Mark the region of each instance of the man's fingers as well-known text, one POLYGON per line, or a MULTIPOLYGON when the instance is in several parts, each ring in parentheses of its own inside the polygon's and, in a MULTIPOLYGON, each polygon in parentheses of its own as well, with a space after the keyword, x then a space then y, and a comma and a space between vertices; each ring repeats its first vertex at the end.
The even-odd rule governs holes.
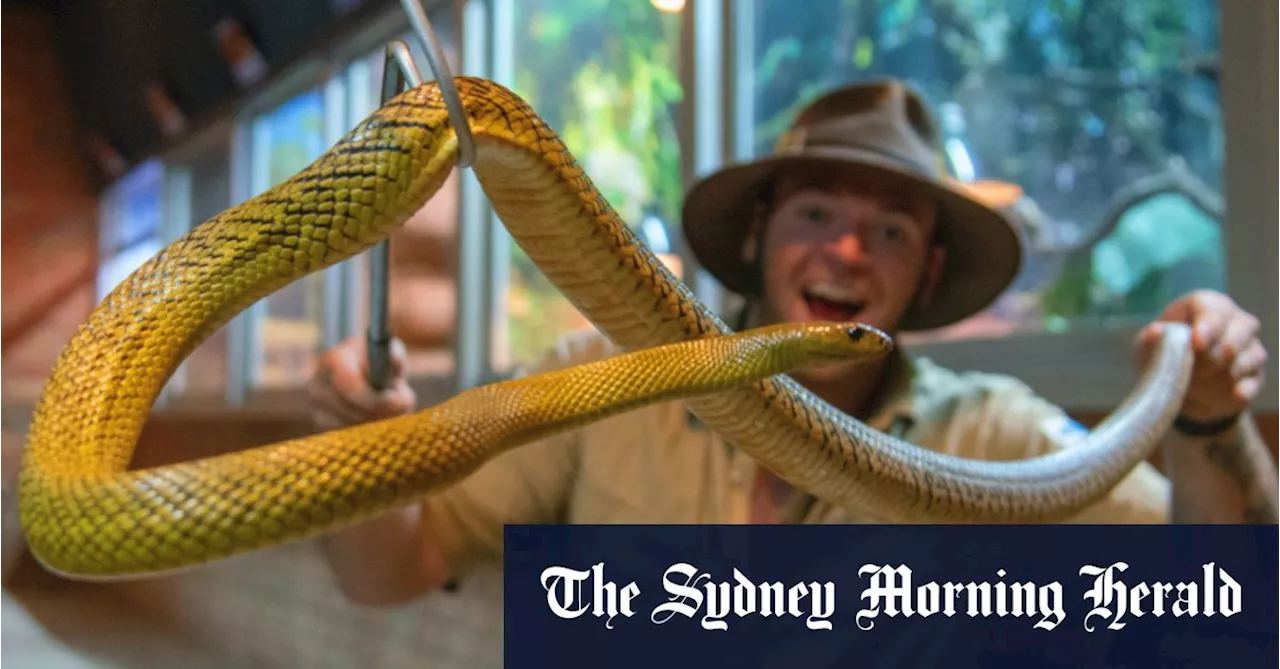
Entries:
POLYGON ((1157 320, 1165 322, 1181 322, 1193 327, 1193 342, 1195 351, 1201 354, 1212 350, 1222 336, 1228 322, 1239 310, 1229 298, 1213 291, 1197 291, 1170 304, 1157 320))
POLYGON ((1162 322, 1154 322, 1141 329, 1136 337, 1135 356, 1135 361, 1139 368, 1145 367, 1149 362, 1159 339, 1165 329, 1162 322))
POLYGON ((394 376, 399 377, 406 375, 408 363, 408 357, 407 350, 402 340, 398 338, 392 338, 389 345, 391 371, 394 376))
POLYGON ((1210 352, 1211 357, 1220 364, 1229 362, 1248 348, 1256 339, 1259 328, 1257 319, 1248 314, 1237 313, 1226 325, 1219 340, 1210 352))
POLYGON ((1222 310, 1214 309, 1200 309, 1194 314, 1192 326, 1194 334, 1195 348, 1196 352, 1201 354, 1213 351, 1222 338, 1228 325, 1228 313, 1222 310))
POLYGON ((384 407, 388 402, 389 397, 405 394, 407 387, 403 382, 403 370, 406 365, 404 346, 393 341, 390 346, 393 382, 392 386, 380 393, 373 388, 369 381, 366 348, 362 346, 354 346, 346 348, 339 352, 339 358, 331 368, 331 383, 338 395, 342 396, 348 403, 363 413, 385 413, 384 407))
POLYGON ((318 428, 321 424, 329 426, 325 429, 333 429, 406 414, 412 410, 414 403, 414 395, 407 383, 402 378, 391 388, 379 395, 370 394, 357 398, 345 396, 330 386, 319 385, 311 392, 312 416, 318 428))
POLYGON ((1235 385, 1234 392, 1236 400, 1244 404, 1251 403, 1260 391, 1262 384, 1262 379, 1258 376, 1252 376, 1241 380, 1235 385))
POLYGON ((352 423, 368 420, 369 415, 378 413, 380 398, 368 384, 364 375, 351 365, 350 350, 333 351, 333 356, 326 361, 317 377, 309 387, 310 400, 313 405, 333 413, 340 419, 352 423))
POLYGON ((413 407, 414 395, 406 380, 402 376, 394 379, 392 383, 386 390, 373 396, 372 402, 369 408, 371 413, 379 418, 393 417, 409 412, 413 407))
POLYGON ((1178 322, 1190 324, 1195 316, 1194 311, 1195 297, 1188 297, 1179 299, 1168 305, 1158 318, 1157 321, 1174 322, 1178 322))
POLYGON ((312 411, 311 416, 311 420, 313 428, 319 432, 327 432, 334 431, 348 427, 355 424, 351 422, 342 420, 327 411, 317 409, 312 411))
POLYGON ((332 351, 332 356, 329 361, 328 368, 332 385, 345 395, 354 396, 367 391, 368 387, 368 367, 365 347, 360 344, 339 346, 332 351))
MULTIPOLYGON (((1182 410, 1188 417, 1209 419, 1237 412, 1254 400, 1263 387, 1267 361, 1267 352, 1258 338, 1259 325, 1256 317, 1243 311, 1231 298, 1216 291, 1203 290, 1193 292, 1169 305, 1159 318, 1158 322, 1182 322, 1191 326, 1196 360, 1191 387, 1188 391, 1182 410)), ((1140 341, 1146 343, 1152 336, 1149 328, 1141 333, 1140 341)))
POLYGON ((371 409, 355 402, 350 398, 329 385, 320 384, 312 393, 312 404, 317 410, 326 413, 346 426, 366 421, 371 413, 371 409))
POLYGON ((392 340, 389 350, 393 374, 391 387, 379 393, 372 388, 368 380, 367 346, 363 337, 353 337, 326 352, 319 363, 317 371, 308 388, 312 408, 311 417, 316 429, 329 430, 405 414, 412 410, 416 401, 413 391, 406 381, 407 352, 402 341, 392 340))
POLYGON ((1231 368, 1232 378, 1241 379, 1257 375, 1265 366, 1268 360, 1268 354, 1261 341, 1253 339, 1235 359, 1231 368))
POLYGON ((1149 348, 1155 344, 1163 330, 1163 323, 1157 322, 1149 324, 1140 330, 1137 338, 1139 346, 1149 348))

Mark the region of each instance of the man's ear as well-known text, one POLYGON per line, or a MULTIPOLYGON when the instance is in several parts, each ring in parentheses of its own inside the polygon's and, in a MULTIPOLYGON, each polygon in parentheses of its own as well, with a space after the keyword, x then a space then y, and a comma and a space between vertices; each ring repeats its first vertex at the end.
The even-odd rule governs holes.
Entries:
POLYGON ((921 285, 918 294, 918 300, 921 305, 928 305, 932 298, 941 279, 946 260, 946 248, 940 244, 935 244, 931 248, 926 259, 921 285))

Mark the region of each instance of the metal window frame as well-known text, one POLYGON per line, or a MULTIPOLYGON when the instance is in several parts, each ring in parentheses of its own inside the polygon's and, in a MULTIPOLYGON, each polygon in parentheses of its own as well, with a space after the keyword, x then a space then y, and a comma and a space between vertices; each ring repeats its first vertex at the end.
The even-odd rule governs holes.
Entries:
MULTIPOLYGON (((511 370, 499 367, 495 361, 506 357, 507 338, 502 335, 508 331, 507 287, 510 280, 510 235, 483 193, 473 174, 468 170, 465 207, 475 219, 474 224, 469 220, 465 228, 476 230, 472 233, 478 247, 480 235, 484 235, 483 252, 476 250, 471 261, 483 258, 472 267, 474 275, 483 273, 483 277, 470 275, 472 288, 463 288, 459 298, 467 296, 475 300, 468 323, 471 329, 462 342, 479 343, 478 350, 468 351, 463 357, 481 374, 470 378, 459 377, 458 389, 463 390, 474 385, 493 382, 511 375, 511 370)), ((487 61, 480 74, 506 87, 514 87, 515 47, 515 0, 486 0, 487 20, 484 31, 468 31, 468 37, 484 38, 487 61)))
MULTIPOLYGON (((195 223, 191 215, 192 187, 192 169, 187 161, 171 160, 164 160, 165 168, 162 178, 162 204, 161 243, 167 245, 175 241, 194 227, 195 223)), ((184 391, 186 386, 188 366, 185 360, 177 366, 155 401, 156 408, 164 408, 172 398, 180 396, 184 391)))
MULTIPOLYGON (((99 224, 98 245, 99 265, 95 268, 94 289, 94 302, 101 302, 112 288, 104 286, 102 280, 102 268, 105 263, 113 262, 119 254, 131 251, 146 240, 149 244, 156 237, 162 247, 177 236, 173 232, 174 225, 169 216, 171 206, 171 183, 175 177, 173 166, 161 158, 155 157, 134 165, 118 180, 107 187, 99 199, 97 207, 99 224), (119 231, 124 224, 124 216, 121 212, 124 187, 128 179, 143 169, 157 169, 160 194, 160 210, 158 226, 153 237, 128 238, 119 231)), ((181 385, 181 378, 171 378, 160 390, 152 405, 157 408, 163 408, 175 394, 175 386, 181 385)))
MULTIPOLYGON (((456 257, 455 359, 452 390, 458 392, 491 382, 496 376, 493 363, 495 324, 499 322, 497 310, 501 304, 498 286, 505 285, 501 279, 495 280, 495 270, 503 267, 496 249, 505 241, 495 230, 501 226, 473 171, 468 169, 461 172, 456 257)), ((456 7, 460 14, 458 22, 461 67, 455 75, 478 76, 502 81, 496 63, 509 62, 509 42, 501 45, 491 38, 504 23, 510 29, 512 10, 509 0, 459 0, 456 7)))
MULTIPOLYGON (((335 265, 339 278, 335 326, 337 331, 330 336, 333 341, 340 341, 359 335, 367 323, 366 313, 369 307, 369 298, 366 278, 370 270, 367 254, 361 254, 335 265)), ((376 106, 377 102, 373 95, 377 75, 368 58, 356 58, 345 64, 339 77, 343 80, 346 94, 344 100, 344 116, 347 120, 343 127, 345 132, 356 122, 363 111, 376 106)), ((336 299, 332 295, 326 299, 336 299)))
MULTIPOLYGON (((165 167, 163 178, 163 211, 161 227, 162 243, 167 245, 177 240, 204 221, 194 219, 191 212, 194 195, 198 186, 193 179, 193 165, 214 153, 223 152, 227 155, 229 171, 233 139, 233 127, 231 121, 223 120, 213 123, 174 146, 167 148, 158 157, 165 167)), ((177 367, 155 402, 155 408, 163 409, 173 402, 181 402, 188 381, 188 362, 183 360, 177 367)))
MULTIPOLYGON (((682 151, 682 181, 686 191, 698 180, 722 166, 731 156, 726 134, 717 129, 723 124, 732 99, 725 93, 729 78, 725 63, 729 62, 727 33, 724 22, 730 14, 727 0, 690 0, 683 9, 682 52, 680 60, 681 80, 684 96, 680 118, 685 122, 680 135, 686 138, 686 150, 682 151)), ((677 244, 688 284, 698 299, 723 317, 727 299, 723 288, 697 261, 683 236, 679 233, 677 244)))

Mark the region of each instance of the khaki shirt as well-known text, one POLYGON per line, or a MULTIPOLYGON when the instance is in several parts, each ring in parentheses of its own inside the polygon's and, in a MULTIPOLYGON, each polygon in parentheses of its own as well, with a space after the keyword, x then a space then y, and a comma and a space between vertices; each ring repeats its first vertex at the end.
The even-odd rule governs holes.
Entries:
MULTIPOLYGON (((681 402, 667 402, 626 413, 497 456, 467 479, 426 502, 431 535, 439 542, 455 574, 461 576, 480 560, 501 560, 504 524, 738 524, 750 522, 750 495, 756 475, 756 463, 697 421, 681 402)), ((894 350, 887 399, 866 424, 920 446, 951 455, 990 461, 1024 459, 1066 447, 1086 433, 1061 410, 1035 395, 1027 385, 1008 377, 973 372, 955 373, 924 359, 913 359, 894 350)), ((1085 523, 1167 523, 1171 485, 1157 470, 1144 462, 1104 499, 1072 520, 1085 523)), ((619 352, 595 332, 567 337, 537 372, 581 364, 619 352)), ((799 510, 798 522, 847 524, 876 522, 812 499, 799 510)))

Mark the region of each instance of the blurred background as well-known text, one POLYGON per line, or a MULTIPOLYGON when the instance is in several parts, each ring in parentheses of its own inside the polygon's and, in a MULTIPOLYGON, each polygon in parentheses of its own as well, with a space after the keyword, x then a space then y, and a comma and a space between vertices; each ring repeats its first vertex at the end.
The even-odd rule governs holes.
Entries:
MULTIPOLYGON (((1276 342, 1276 6, 1261 0, 620 0, 423 0, 454 73, 489 77, 515 89, 559 132, 612 204, 703 300, 729 315, 737 303, 696 267, 677 227, 682 194, 691 181, 725 163, 766 153, 800 107, 833 85, 882 76, 906 78, 924 92, 943 127, 943 156, 954 178, 980 186, 995 181, 1016 184, 1023 196, 1014 207, 1028 243, 1025 272, 991 309, 959 325, 906 339, 920 352, 955 368, 1013 374, 1092 425, 1133 388, 1132 335, 1177 296, 1197 288, 1223 289, 1263 320, 1265 342, 1276 342)), ((202 665, 248 667, 466 667, 501 665, 501 585, 498 573, 402 609, 367 612, 342 601, 310 544, 295 545, 144 584, 93 586, 67 583, 41 570, 23 553, 10 493, 30 412, 60 350, 97 301, 145 259, 210 216, 268 189, 308 164, 378 105, 386 41, 408 41, 424 77, 432 74, 398 0, 118 1, 96 3, 30 0, 3 4, 3 359, 5 660, 38 667, 202 665)), ((508 239, 469 172, 455 173, 440 193, 391 240, 391 328, 410 348, 412 381, 424 405, 511 374, 573 329, 589 327, 508 239)), ((319 352, 366 327, 368 259, 360 256, 270 295, 217 332, 184 363, 160 397, 138 446, 136 467, 190 459, 308 434, 305 387, 319 352)), ((1275 362, 1255 415, 1274 452, 1276 444, 1275 362)))

